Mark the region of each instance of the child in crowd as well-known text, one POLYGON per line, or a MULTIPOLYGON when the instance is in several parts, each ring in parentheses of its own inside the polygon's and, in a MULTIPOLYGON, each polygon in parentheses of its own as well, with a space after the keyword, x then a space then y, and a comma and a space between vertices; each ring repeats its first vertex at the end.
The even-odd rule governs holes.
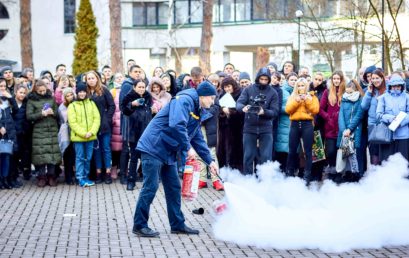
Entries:
MULTIPOLYGON (((66 87, 63 91, 63 103, 59 106, 58 111, 60 123, 59 138, 59 144, 61 152, 63 156, 64 167, 65 181, 68 185, 73 185, 75 182, 74 170, 75 160, 75 153, 73 144, 70 140, 70 133, 68 121, 68 116, 67 112, 68 110, 68 106, 73 102, 75 97, 73 89, 70 87, 66 87)), ((59 78, 61 79, 64 75, 59 78)))
POLYGON ((72 103, 68 106, 68 122, 71 130, 70 135, 71 142, 74 142, 75 154, 75 159, 76 177, 80 186, 83 187, 95 185, 93 184, 95 183, 89 180, 90 164, 93 151, 94 142, 97 138, 97 134, 100 126, 100 114, 95 103, 87 97, 87 91, 86 87, 83 83, 79 83, 76 88, 77 100, 72 103))

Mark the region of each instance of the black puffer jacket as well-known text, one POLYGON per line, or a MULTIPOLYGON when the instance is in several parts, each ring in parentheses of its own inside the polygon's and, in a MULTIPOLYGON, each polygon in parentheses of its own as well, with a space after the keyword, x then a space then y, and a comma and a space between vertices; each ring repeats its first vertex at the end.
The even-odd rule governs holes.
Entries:
POLYGON ((220 109, 218 97, 217 99, 216 97, 215 104, 213 105, 208 109, 205 110, 210 113, 212 116, 208 119, 202 122, 202 126, 204 126, 205 127, 207 142, 208 147, 216 147, 218 141, 217 137, 218 127, 218 121, 220 109))
POLYGON ((255 84, 252 85, 244 89, 238 100, 236 104, 236 108, 239 112, 243 112, 243 108, 248 105, 252 105, 256 96, 263 95, 265 96, 265 102, 262 106, 264 113, 263 115, 259 115, 254 113, 245 113, 244 133, 256 134, 265 133, 271 133, 273 129, 273 119, 277 119, 279 112, 279 101, 277 93, 273 88, 269 86, 271 81, 270 74, 267 68, 261 68, 256 77, 255 84), (262 75, 268 77, 268 85, 263 85, 259 83, 259 79, 262 75))
POLYGON ((105 86, 102 86, 103 92, 102 96, 98 96, 95 92, 90 96, 90 99, 94 101, 100 113, 101 119, 101 123, 100 127, 99 134, 111 133, 112 131, 112 122, 113 116, 115 112, 115 104, 112 95, 109 91, 105 86))
POLYGON ((26 117, 26 113, 27 103, 28 99, 26 97, 19 108, 18 105, 15 99, 14 98, 10 101, 12 105, 12 115, 15 125, 17 135, 18 134, 23 134, 30 133, 31 131, 31 122, 28 121, 26 117))
POLYGON ((141 98, 141 96, 132 89, 124 98, 121 104, 121 109, 126 117, 128 116, 129 125, 127 133, 128 138, 129 142, 138 142, 142 134, 152 118, 152 114, 151 110, 152 104, 152 98, 149 92, 146 91, 143 96, 145 100, 144 104, 141 106, 132 106, 131 102, 137 99, 141 98))

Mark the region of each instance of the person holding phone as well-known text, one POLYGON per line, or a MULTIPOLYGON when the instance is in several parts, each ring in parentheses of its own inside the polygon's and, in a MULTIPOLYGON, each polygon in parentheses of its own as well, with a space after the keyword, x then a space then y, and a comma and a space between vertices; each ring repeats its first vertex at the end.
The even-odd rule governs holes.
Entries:
MULTIPOLYGON (((370 135, 377 121, 376 110, 378 103, 379 97, 383 95, 386 91, 386 83, 384 74, 381 69, 375 69, 371 74, 371 84, 369 84, 367 88, 364 96, 361 103, 361 106, 363 110, 368 112, 368 135, 370 135)), ((369 142, 370 161, 372 165, 379 165, 380 163, 379 151, 380 145, 369 142)))
POLYGON ((36 80, 31 93, 29 94, 26 112, 27 120, 32 122, 33 126, 33 132, 32 136, 33 140, 32 147, 32 161, 38 172, 38 180, 37 185, 40 187, 44 187, 47 183, 51 186, 56 186, 57 184, 55 170, 55 166, 61 163, 61 155, 58 140, 58 132, 57 111, 58 107, 53 98, 51 91, 47 89, 47 85, 41 80, 36 80))
POLYGON ((314 129, 313 120, 314 122, 314 117, 319 111, 319 103, 318 99, 315 95, 314 91, 309 92, 309 84, 307 80, 303 78, 299 78, 296 83, 293 91, 287 102, 285 111, 289 114, 291 123, 290 127, 289 142, 289 152, 287 162, 287 176, 295 176, 296 168, 295 160, 297 160, 298 154, 298 148, 300 144, 300 140, 302 140, 304 150, 306 158, 303 177, 307 186, 310 184, 311 178, 312 156, 312 149, 314 129))
POLYGON ((153 103, 151 94, 146 89, 146 83, 142 80, 135 80, 133 88, 123 99, 121 109, 126 117, 128 115, 129 127, 126 137, 129 141, 131 157, 130 159, 129 172, 127 179, 127 190, 130 191, 134 190, 135 184, 137 181, 142 182, 143 175, 137 175, 137 167, 138 161, 141 157, 141 152, 136 149, 137 144, 142 134, 152 118, 152 105, 153 103))

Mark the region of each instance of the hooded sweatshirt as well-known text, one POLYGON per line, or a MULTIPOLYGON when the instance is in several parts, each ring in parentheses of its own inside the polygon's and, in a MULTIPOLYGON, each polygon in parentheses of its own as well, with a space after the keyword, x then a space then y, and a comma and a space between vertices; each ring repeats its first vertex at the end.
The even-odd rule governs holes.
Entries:
POLYGON ((264 109, 264 114, 260 115, 253 113, 246 113, 243 133, 257 134, 268 133, 272 133, 273 127, 273 119, 277 118, 279 114, 279 102, 277 92, 271 87, 269 85, 271 81, 271 76, 268 68, 261 68, 258 73, 254 84, 244 89, 242 93, 237 101, 236 105, 236 109, 241 113, 245 106, 254 104, 254 100, 257 96, 264 95, 265 97, 265 103, 260 106, 264 109), (261 76, 266 76, 268 79, 268 83, 264 85, 260 84, 259 80, 261 76))

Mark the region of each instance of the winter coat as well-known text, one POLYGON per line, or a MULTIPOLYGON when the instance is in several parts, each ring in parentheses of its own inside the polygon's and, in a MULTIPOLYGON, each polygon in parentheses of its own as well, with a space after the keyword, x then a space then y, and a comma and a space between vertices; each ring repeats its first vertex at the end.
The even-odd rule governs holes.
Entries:
POLYGON ((122 137, 120 127, 120 121, 121 113, 119 103, 119 98, 121 90, 121 88, 114 88, 110 91, 113 97, 115 105, 115 112, 113 116, 113 123, 111 143, 111 150, 114 151, 121 151, 122 149, 122 137))
MULTIPOLYGON (((313 83, 310 84, 310 90, 313 90, 319 101, 320 102, 324 93, 327 88, 326 81, 324 80, 321 84, 316 87, 313 86, 313 83)), ((314 130, 318 130, 320 131, 322 136, 324 136, 325 132, 325 121, 318 113, 315 117, 314 122, 314 130)))
POLYGON ((128 116, 124 116, 122 112, 123 112, 122 108, 122 103, 125 96, 132 90, 133 90, 133 85, 135 81, 134 79, 128 77, 128 78, 124 80, 121 86, 121 90, 119 96, 119 106, 121 111, 120 122, 120 129, 123 141, 127 141, 127 134, 129 125, 128 116))
POLYGON ((319 113, 319 105, 318 98, 315 96, 313 91, 312 91, 308 93, 311 97, 311 99, 302 100, 299 102, 296 101, 294 96, 290 96, 287 102, 286 109, 285 109, 288 114, 291 121, 310 120, 314 120, 314 116, 319 113))
POLYGON ((20 107, 18 106, 17 101, 13 98, 9 101, 11 101, 12 107, 12 115, 15 125, 16 133, 19 134, 25 134, 31 132, 31 122, 27 120, 26 115, 27 101, 29 100, 26 98, 24 99, 20 107))
POLYGON ((53 98, 50 90, 47 90, 46 95, 40 95, 35 92, 31 92, 28 97, 28 100, 26 112, 27 119, 33 123, 32 142, 32 162, 34 165, 57 164, 61 163, 61 155, 58 140, 58 121, 57 123, 58 108, 53 98), (43 107, 48 104, 55 114, 44 117, 42 114, 43 107))
POLYGON ((170 93, 166 92, 166 90, 163 84, 160 79, 152 78, 150 84, 149 90, 148 90, 152 97, 153 103, 153 105, 158 111, 169 103, 172 97, 170 93), (157 94, 152 92, 151 86, 152 84, 156 84, 160 86, 160 92, 157 94))
POLYGON ((354 147, 359 148, 361 143, 362 131, 362 120, 364 111, 361 107, 361 102, 362 98, 360 98, 354 102, 350 100, 343 98, 341 103, 339 116, 338 121, 339 127, 339 131, 337 141, 337 147, 339 147, 342 139, 344 130, 349 129, 354 135, 354 147))
POLYGON ((63 154, 68 147, 70 143, 70 132, 69 128, 68 121, 67 107, 66 107, 63 102, 60 106, 59 104, 58 112, 59 124, 60 126, 58 136, 58 140, 61 153, 63 154))
POLYGON ((409 139, 409 126, 408 128, 409 120, 409 95, 405 92, 401 92, 400 94, 396 94, 387 92, 381 96, 378 100, 378 104, 376 110, 377 118, 380 118, 383 123, 389 125, 394 119, 401 111, 406 113, 406 116, 393 134, 393 140, 409 139))
POLYGON ((0 138, 13 141, 13 150, 14 152, 18 150, 17 141, 17 137, 16 133, 15 124, 11 113, 12 109, 9 102, 9 99, 4 97, 0 97, 2 102, 0 109, 0 128, 4 127, 6 130, 6 134, 2 137, 0 133, 0 138))
POLYGON ((100 122, 101 122, 99 110, 94 102, 88 98, 84 100, 77 100, 72 103, 68 107, 68 120, 71 131, 71 142, 86 142, 98 139, 97 138, 97 134, 100 127, 100 122), (91 132, 92 136, 88 140, 85 136, 87 132, 91 132))
POLYGON ((328 94, 329 96, 329 91, 328 89, 324 91, 324 92, 320 102, 320 108, 319 115, 324 119, 325 123, 324 130, 325 138, 333 139, 337 139, 338 135, 338 118, 340 107, 338 103, 338 102, 333 106, 329 103, 328 94))
POLYGON ((371 126, 375 125, 377 120, 376 109, 377 109, 378 101, 380 97, 379 95, 379 91, 376 89, 374 89, 373 94, 367 91, 366 91, 364 96, 361 102, 361 106, 364 111, 368 111, 368 125, 371 126))
POLYGON ((123 100, 121 108, 123 111, 124 115, 129 117, 129 129, 127 133, 127 138, 129 142, 136 143, 140 138, 142 134, 148 125, 152 118, 152 114, 151 110, 152 104, 152 98, 150 94, 146 90, 142 97, 137 93, 133 90, 127 94, 123 100), (131 102, 140 98, 144 98, 145 100, 144 104, 140 106, 132 106, 131 102))
MULTIPOLYGON (((219 126, 218 130, 219 134, 219 142, 217 146, 217 154, 218 162, 220 167, 230 167, 234 169, 242 170, 243 162, 243 135, 244 117, 244 113, 238 111, 234 108, 229 108, 229 116, 227 117, 224 112, 220 111, 219 120, 219 126)), ((237 102, 243 89, 239 88, 234 91, 232 95, 233 99, 237 102)), ((222 98, 225 93, 223 92, 220 98, 222 98)))
POLYGON ((212 160, 210 152, 201 132, 200 125, 201 120, 206 119, 207 113, 199 107, 199 97, 195 89, 190 89, 178 93, 177 96, 154 117, 142 135, 138 143, 137 148, 139 151, 147 153, 159 159, 166 164, 177 164, 176 153, 181 152, 182 156, 182 165, 186 158, 186 153, 192 146, 206 164, 210 164, 212 160))
POLYGON ((275 151, 278 152, 283 152, 288 153, 289 151, 289 143, 290 121, 289 116, 286 112, 285 109, 288 99, 292 93, 293 89, 292 87, 288 85, 284 85, 282 88, 283 97, 282 104, 280 108, 280 113, 278 121, 279 121, 278 130, 278 134, 276 142, 274 143, 275 151))
POLYGON ((249 113, 249 112, 245 114, 244 133, 256 134, 267 133, 271 133, 273 129, 273 119, 277 119, 279 112, 279 106, 277 92, 268 85, 261 85, 258 81, 261 76, 267 76, 269 79, 268 84, 270 83, 270 77, 268 69, 261 69, 257 75, 256 79, 256 83, 244 89, 238 100, 236 104, 236 108, 239 112, 243 112, 243 108, 248 105, 251 105, 255 97, 262 94, 266 96, 266 100, 262 107, 264 111, 264 115, 260 115, 253 113, 249 113))
POLYGON ((218 129, 218 119, 220 111, 219 99, 217 98, 216 97, 215 103, 208 109, 207 110, 212 116, 208 119, 202 122, 201 125, 205 127, 206 137, 208 147, 216 147, 217 145, 218 139, 217 135, 218 129))
POLYGON ((115 110, 115 104, 112 96, 108 89, 104 86, 102 88, 103 92, 101 96, 99 96, 94 92, 90 97, 91 100, 94 101, 99 110, 101 119, 101 123, 99 131, 99 134, 112 133, 112 120, 115 110))

